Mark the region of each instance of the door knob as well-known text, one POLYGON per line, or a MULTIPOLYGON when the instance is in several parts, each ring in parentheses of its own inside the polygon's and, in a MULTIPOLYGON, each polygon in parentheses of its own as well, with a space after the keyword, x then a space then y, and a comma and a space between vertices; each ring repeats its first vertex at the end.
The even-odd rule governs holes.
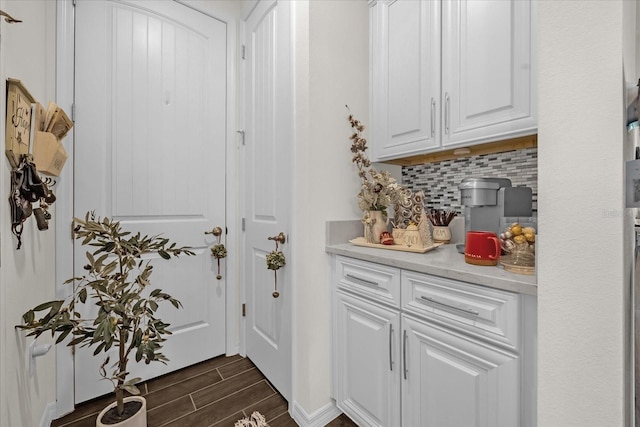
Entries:
POLYGON ((285 236, 284 232, 280 232, 277 236, 269 237, 268 236, 268 240, 273 240, 281 244, 284 244, 286 241, 286 234, 285 236))
POLYGON ((217 226, 210 231, 205 231, 204 234, 211 234, 217 237, 221 236, 222 232, 222 231, 221 227, 217 227, 217 226))
POLYGON ((210 231, 204 231, 204 235, 211 234, 215 236, 217 240, 217 244, 216 244, 210 248, 212 256, 216 259, 217 263, 217 267, 218 271, 216 277, 220 281, 222 278, 220 264, 220 259, 227 257, 227 250, 224 244, 221 243, 222 228, 217 226, 210 231))
POLYGON ((279 298, 280 294, 277 290, 277 270, 286 265, 286 261, 285 257, 282 252, 278 250, 278 244, 284 244, 286 241, 286 235, 281 231, 278 235, 272 237, 268 237, 268 240, 271 240, 275 241, 275 250, 266 255, 267 268, 274 271, 274 291, 271 295, 275 298, 279 298))

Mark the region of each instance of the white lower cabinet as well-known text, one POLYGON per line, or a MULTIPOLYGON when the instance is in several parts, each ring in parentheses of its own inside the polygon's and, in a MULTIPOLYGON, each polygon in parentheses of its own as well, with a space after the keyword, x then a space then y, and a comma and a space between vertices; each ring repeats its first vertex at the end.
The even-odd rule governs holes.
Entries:
POLYGON ((333 395, 339 408, 361 426, 416 427, 476 426, 496 427, 535 426, 535 298, 470 284, 402 270, 334 255, 333 282, 333 395), (387 294, 390 284, 401 284, 401 301, 377 296, 387 294), (506 335, 510 340, 502 339, 502 330, 507 326, 499 322, 506 316, 514 323, 506 335), (451 284, 451 294, 447 293, 447 283, 451 284))
POLYGON ((503 426, 508 427, 521 425, 519 417, 519 361, 516 355, 453 333, 445 328, 403 315, 403 353, 406 358, 406 370, 403 374, 402 389, 402 426, 463 427, 492 427, 503 426))
POLYGON ((334 319, 337 333, 334 339, 337 351, 334 366, 335 399, 339 402, 340 409, 361 425, 378 426, 400 426, 400 368, 399 353, 400 319, 399 310, 390 309, 383 306, 348 294, 341 291, 336 291, 336 315, 334 319))

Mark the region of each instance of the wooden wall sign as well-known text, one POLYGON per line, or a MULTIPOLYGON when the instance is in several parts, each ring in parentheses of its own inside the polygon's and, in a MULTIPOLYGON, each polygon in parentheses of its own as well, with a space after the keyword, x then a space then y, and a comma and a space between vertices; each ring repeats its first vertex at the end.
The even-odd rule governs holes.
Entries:
POLYGON ((31 118, 32 104, 35 100, 20 80, 9 78, 7 79, 6 110, 6 120, 5 153, 13 169, 19 165, 20 155, 29 153, 29 146, 31 126, 31 118))

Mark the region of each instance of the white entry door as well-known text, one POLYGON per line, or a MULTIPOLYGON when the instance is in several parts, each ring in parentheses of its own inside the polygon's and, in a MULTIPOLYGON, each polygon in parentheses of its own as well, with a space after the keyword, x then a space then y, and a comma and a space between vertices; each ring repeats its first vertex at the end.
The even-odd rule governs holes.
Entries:
POLYGON ((247 20, 245 35, 245 166, 245 219, 246 223, 244 265, 246 314, 245 323, 245 346, 247 355, 288 401, 291 395, 291 313, 292 301, 291 266, 295 259, 289 239, 278 247, 286 256, 286 266, 275 272, 267 269, 266 255, 275 249, 275 241, 267 239, 282 233, 289 235, 291 212, 293 115, 292 108, 292 77, 290 62, 290 1, 260 1, 247 20), (278 298, 273 296, 277 279, 278 298))
MULTIPOLYGON (((185 308, 176 311, 170 304, 160 308, 159 317, 171 324, 172 335, 168 337, 163 352, 169 359, 168 366, 158 362, 147 365, 130 362, 131 377, 138 376, 148 379, 225 353, 225 280, 216 280, 217 265, 208 248, 215 243, 214 236, 203 234, 216 226, 225 227, 226 56, 226 25, 173 1, 113 1, 79 0, 76 9, 76 62, 75 187, 74 214, 81 218, 88 210, 119 220, 126 229, 152 235, 160 234, 182 245, 192 246, 197 256, 153 260, 152 284, 179 299, 185 308)), ((75 401, 80 402, 112 391, 111 383, 100 380, 98 369, 104 358, 92 356, 92 349, 77 349, 75 355, 75 401)), ((74 252, 75 272, 81 274, 87 249, 76 242, 74 252)))

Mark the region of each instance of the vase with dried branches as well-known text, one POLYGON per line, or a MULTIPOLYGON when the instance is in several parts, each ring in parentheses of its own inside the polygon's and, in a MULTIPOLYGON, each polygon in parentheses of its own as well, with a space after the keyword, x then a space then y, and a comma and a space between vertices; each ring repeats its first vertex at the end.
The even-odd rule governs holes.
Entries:
POLYGON ((372 165, 367 155, 367 141, 363 136, 365 126, 350 113, 348 119, 353 132, 349 138, 351 142, 352 162, 356 165, 361 182, 360 190, 357 196, 359 208, 363 211, 362 221, 365 229, 365 236, 370 243, 379 243, 380 233, 387 230, 389 221, 387 209, 392 205, 406 203, 411 194, 410 190, 398 184, 387 170, 378 171, 372 165))

